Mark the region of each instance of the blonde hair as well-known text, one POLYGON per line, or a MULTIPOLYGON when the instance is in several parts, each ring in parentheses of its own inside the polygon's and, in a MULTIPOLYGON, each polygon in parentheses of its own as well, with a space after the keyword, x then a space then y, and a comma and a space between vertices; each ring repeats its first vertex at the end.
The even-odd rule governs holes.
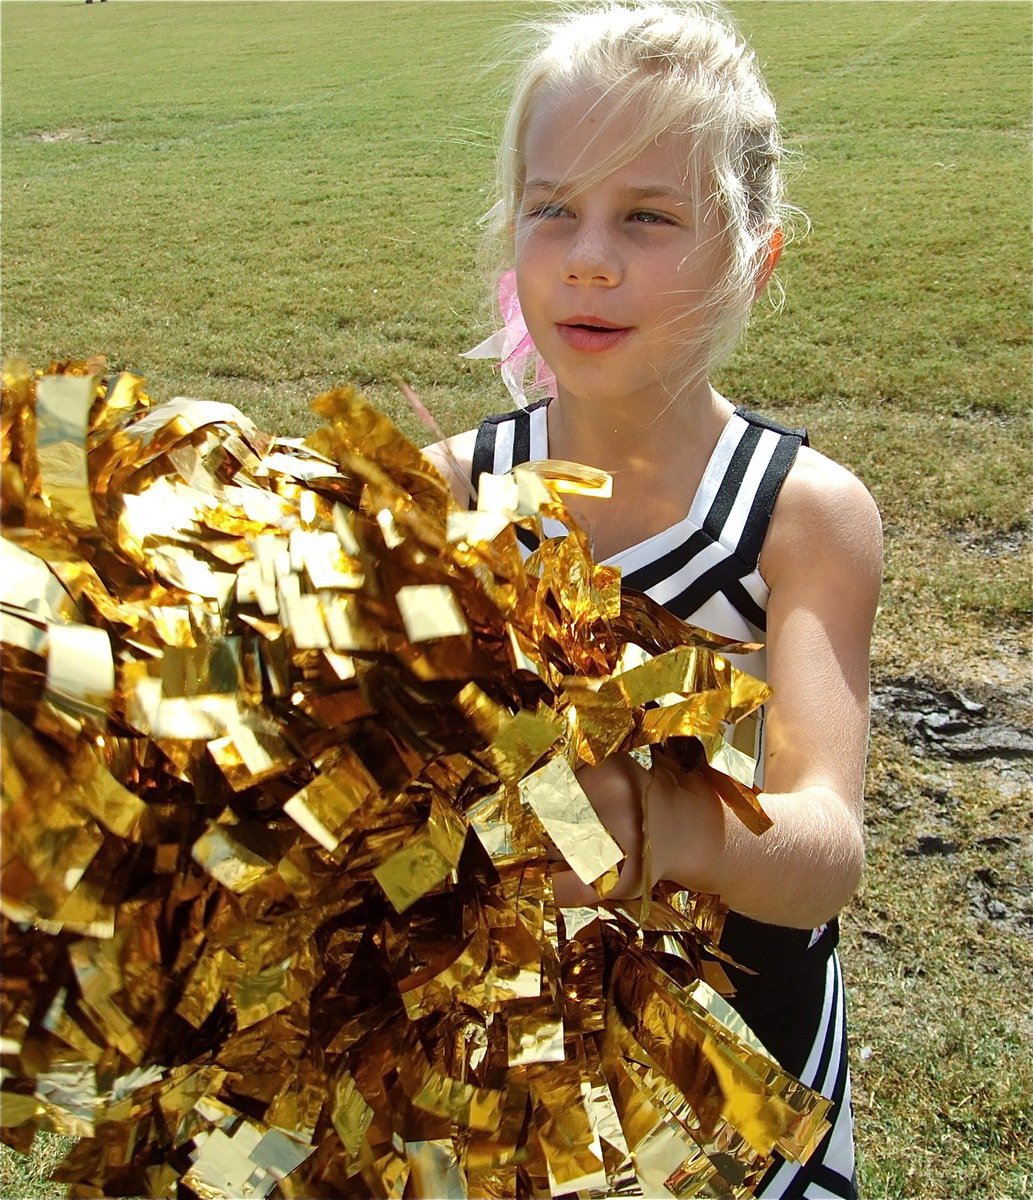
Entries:
POLYGON ((775 106, 753 53, 723 8, 703 0, 679 4, 647 1, 642 3, 601 3, 532 26, 538 41, 517 78, 503 134, 498 162, 499 203, 496 214, 497 232, 506 238, 517 217, 526 178, 526 134, 536 103, 545 95, 563 100, 592 88, 623 103, 636 102, 645 117, 634 139, 622 148, 619 159, 605 163, 608 172, 639 156, 659 135, 669 131, 690 133, 686 179, 692 178, 704 203, 716 204, 725 230, 727 268, 722 286, 712 300, 715 319, 700 336, 706 338, 706 368, 710 370, 731 353, 749 319, 759 276, 770 252, 772 234, 786 226, 790 210, 785 202, 782 166, 784 154, 775 106))

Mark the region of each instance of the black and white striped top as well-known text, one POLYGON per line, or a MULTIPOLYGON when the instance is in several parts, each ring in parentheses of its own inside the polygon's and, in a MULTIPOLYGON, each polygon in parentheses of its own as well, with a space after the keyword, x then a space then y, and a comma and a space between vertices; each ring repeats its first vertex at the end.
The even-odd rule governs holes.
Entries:
MULTIPOLYGON (((764 641, 769 590, 759 570, 760 553, 780 489, 806 436, 739 408, 723 428, 686 518, 606 561, 621 568, 623 584, 645 593, 687 622, 737 640, 764 641)), ((855 1197, 854 1156, 843 986, 838 956, 838 922, 810 931, 767 925, 730 912, 720 948, 746 970, 725 967, 737 991, 730 1002, 784 1068, 834 1101, 831 1130, 807 1164, 775 1163, 755 1195, 767 1198, 855 1197)), ((526 409, 485 419, 477 431, 472 466, 474 488, 482 472, 504 473, 519 463, 548 458, 547 400, 526 409)), ((737 665, 764 679, 766 660, 763 648, 737 665)), ((757 763, 763 759, 763 725, 757 725, 757 763)), ((533 534, 519 531, 526 551, 534 548, 533 534)), ((548 537, 563 531, 546 521, 542 532, 548 537)))
MULTIPOLYGON (((611 562, 620 566, 625 585, 646 592, 678 616, 704 628, 740 640, 764 640, 768 589, 758 569, 760 552, 778 492, 806 435, 801 431, 788 431, 742 409, 727 421, 688 513, 683 520, 617 555, 611 562)), ((502 473, 520 463, 548 457, 547 405, 547 400, 521 411, 487 418, 479 427, 473 457, 473 486, 483 471, 502 473)), ((527 548, 533 547, 533 535, 522 530, 527 548)))

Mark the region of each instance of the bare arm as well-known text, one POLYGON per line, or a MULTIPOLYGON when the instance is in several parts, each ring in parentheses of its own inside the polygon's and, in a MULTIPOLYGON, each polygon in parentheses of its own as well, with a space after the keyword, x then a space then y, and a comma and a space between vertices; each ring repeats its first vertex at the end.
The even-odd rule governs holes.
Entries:
MULTIPOLYGON (((869 647, 881 575, 881 525, 872 497, 851 474, 813 452, 804 451, 784 487, 763 553, 762 568, 771 590, 768 608, 768 677, 774 693, 767 706, 764 806, 774 826, 759 838, 745 830, 698 775, 677 776, 661 768, 649 773, 628 760, 615 760, 578 774, 589 796, 630 857, 618 894, 632 894, 638 885, 640 805, 647 804, 655 878, 667 878, 696 890, 718 893, 732 909, 768 923, 810 928, 833 916, 854 894, 863 865, 863 782, 867 748, 869 647)), ((583 903, 587 898, 577 880, 564 875, 556 884, 560 903, 583 903)))
POLYGON ((474 428, 423 448, 422 453, 442 475, 449 484, 459 504, 465 507, 471 498, 472 492, 471 482, 473 451, 477 432, 474 428))

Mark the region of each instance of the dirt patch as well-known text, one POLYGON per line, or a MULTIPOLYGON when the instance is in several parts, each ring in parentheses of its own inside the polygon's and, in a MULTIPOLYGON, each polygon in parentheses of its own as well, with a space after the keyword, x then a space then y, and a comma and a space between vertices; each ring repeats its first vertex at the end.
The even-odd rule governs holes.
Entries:
MULTIPOLYGON (((984 866, 974 871, 966 883, 970 910, 973 916, 1028 935, 1033 929, 1033 899, 1028 888, 1022 887, 1011 854, 1000 863, 1000 868, 996 866, 984 866)), ((1014 842, 1014 854, 1021 846, 1021 838, 1007 839, 1014 842)))
POLYGON ((918 678, 903 676, 875 682, 871 697, 873 723, 893 725, 917 755, 969 762, 996 761, 1023 768, 1033 780, 1033 730, 1025 716, 1007 693, 989 689, 980 700, 918 678))
POLYGON ((1024 527, 1005 530, 977 530, 962 525, 948 531, 947 536, 953 543, 967 550, 992 558, 1010 557, 1021 553, 1031 542, 1031 531, 1024 527))
POLYGON ((1027 695, 983 685, 976 696, 917 677, 904 676, 876 681, 872 690, 872 722, 924 764, 911 778, 899 770, 891 771, 876 797, 886 819, 873 821, 875 843, 894 837, 904 860, 910 860, 917 879, 947 871, 956 881, 956 889, 972 920, 1028 940, 1033 934, 1033 898, 1028 869, 1031 840, 1024 815, 1033 786, 1033 731, 1027 695), (981 828, 972 829, 966 797, 971 787, 996 797, 981 828))
POLYGON ((46 143, 68 142, 90 144, 102 144, 103 139, 83 129, 71 127, 39 131, 30 135, 30 139, 46 143))

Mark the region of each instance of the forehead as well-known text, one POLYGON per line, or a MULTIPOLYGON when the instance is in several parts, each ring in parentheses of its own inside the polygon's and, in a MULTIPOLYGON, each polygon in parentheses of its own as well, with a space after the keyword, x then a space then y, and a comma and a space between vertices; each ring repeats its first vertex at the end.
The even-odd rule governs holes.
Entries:
POLYGON ((537 97, 529 114, 524 143, 525 181, 542 180, 566 184, 597 180, 615 175, 693 192, 693 140, 690 133, 669 129, 650 137, 649 118, 641 98, 626 98, 598 89, 584 89, 572 95, 550 90, 537 97))

